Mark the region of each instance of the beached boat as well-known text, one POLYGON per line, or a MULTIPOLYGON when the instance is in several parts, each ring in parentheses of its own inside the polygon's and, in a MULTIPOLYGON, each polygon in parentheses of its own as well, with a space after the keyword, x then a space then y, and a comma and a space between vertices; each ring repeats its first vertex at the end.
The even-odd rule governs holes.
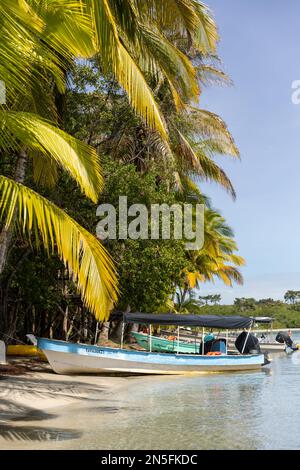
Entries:
POLYGON ((45 356, 36 346, 32 345, 8 345, 6 351, 7 356, 12 356, 31 357, 38 358, 44 361, 46 361, 47 360, 45 356))
MULTIPOLYGON (((240 353, 236 354, 221 353, 220 351, 209 352, 205 354, 170 354, 128 350, 81 344, 38 338, 37 346, 44 352, 53 370, 60 374, 82 374, 113 373, 138 374, 183 374, 190 373, 256 370, 269 363, 265 356, 260 353, 249 353, 251 334, 243 332, 243 342, 240 353)), ((132 323, 166 325, 186 325, 194 327, 236 329, 249 328, 252 324, 252 319, 243 317, 231 317, 209 316, 164 314, 134 314, 124 314, 123 322, 132 323)))

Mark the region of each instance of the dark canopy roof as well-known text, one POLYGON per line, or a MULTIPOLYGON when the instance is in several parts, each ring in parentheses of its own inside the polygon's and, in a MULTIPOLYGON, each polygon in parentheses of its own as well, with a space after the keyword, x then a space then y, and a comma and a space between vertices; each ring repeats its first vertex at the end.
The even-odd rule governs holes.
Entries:
POLYGON ((274 320, 274 318, 270 317, 252 317, 252 318, 255 323, 266 324, 272 323, 274 320))
POLYGON ((202 315, 197 315, 161 314, 132 313, 123 314, 123 321, 127 323, 155 324, 164 325, 199 327, 227 329, 236 329, 249 328, 253 320, 249 317, 233 316, 202 315))

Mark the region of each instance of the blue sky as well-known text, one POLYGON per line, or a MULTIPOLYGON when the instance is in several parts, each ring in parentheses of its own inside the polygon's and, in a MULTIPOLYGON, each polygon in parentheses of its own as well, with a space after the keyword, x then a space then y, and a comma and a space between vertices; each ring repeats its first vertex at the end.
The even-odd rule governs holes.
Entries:
POLYGON ((214 207, 220 210, 230 224, 234 228, 241 255, 246 258, 247 265, 243 270, 245 282, 243 287, 225 288, 220 283, 204 285, 201 289, 201 294, 222 293, 223 303, 231 303, 235 297, 281 298, 287 289, 300 289, 300 257, 299 253, 300 229, 300 106, 292 103, 292 82, 300 79, 300 51, 299 30, 300 4, 299 0, 284 2, 277 0, 205 0, 213 12, 219 28, 220 35, 219 54, 223 63, 223 68, 235 82, 233 87, 213 87, 204 91, 200 105, 219 114, 224 118, 233 134, 241 153, 242 163, 223 157, 218 160, 231 178, 238 196, 235 202, 221 189, 212 184, 202 184, 201 188, 211 197, 214 207))

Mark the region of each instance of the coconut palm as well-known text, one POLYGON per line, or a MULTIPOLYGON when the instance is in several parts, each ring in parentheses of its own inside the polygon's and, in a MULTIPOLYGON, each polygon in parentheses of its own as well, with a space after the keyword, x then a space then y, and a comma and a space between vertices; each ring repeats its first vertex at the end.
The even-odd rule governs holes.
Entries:
POLYGON ((230 286, 234 283, 243 284, 243 278, 238 268, 245 264, 245 260, 240 256, 236 254, 238 249, 235 241, 233 232, 224 219, 218 212, 210 209, 206 209, 204 223, 205 230, 204 239, 204 247, 200 250, 188 253, 195 270, 186 272, 185 283, 187 289, 199 288, 201 283, 209 281, 213 282, 216 277, 222 280, 226 285, 230 286))
POLYGON ((97 48, 101 58, 101 64, 105 71, 113 71, 119 82, 127 92, 130 100, 134 107, 146 120, 153 127, 162 130, 163 122, 159 116, 157 110, 150 87, 146 85, 144 74, 149 77, 152 83, 157 87, 163 82, 167 83, 176 104, 179 105, 198 98, 199 90, 197 79, 197 72, 189 57, 181 51, 189 47, 203 55, 215 53, 218 37, 216 26, 208 9, 201 3, 196 0, 167 0, 163 2, 159 0, 127 0, 123 1, 107 0, 86 0, 87 7, 92 16, 96 31, 97 48))
POLYGON ((2 227, 0 238, 0 274, 4 268, 13 233, 12 229, 14 225, 31 240, 42 241, 48 251, 56 251, 71 271, 86 304, 95 314, 98 319, 105 319, 117 296, 116 278, 112 262, 101 244, 63 211, 24 184, 28 160, 32 161, 34 181, 39 184, 56 184, 58 164, 75 179, 86 196, 96 203, 102 187, 102 178, 98 157, 93 149, 71 137, 57 128, 57 104, 54 97, 65 92, 67 71, 71 68, 75 57, 91 58, 99 55, 104 73, 112 72, 126 92, 133 107, 149 126, 156 130, 166 139, 166 127, 153 93, 143 74, 149 72, 159 80, 167 81, 177 106, 186 98, 196 98, 198 91, 196 76, 192 63, 180 50, 180 43, 188 42, 192 48, 205 54, 214 50, 217 38, 215 25, 205 7, 194 0, 183 0, 169 1, 167 10, 159 2, 132 0, 125 1, 95 0, 76 1, 64 0, 0 0, 0 78, 5 82, 7 89, 7 105, 0 108, 0 152, 15 159, 15 167, 11 174, 0 176, 1 199, 0 208, 2 227), (173 43, 168 39, 172 23, 173 43))
POLYGON ((113 127, 103 139, 103 143, 100 147, 104 153, 108 153, 119 161, 134 163, 144 173, 155 161, 164 163, 167 179, 172 174, 180 191, 195 187, 204 180, 213 181, 220 185, 234 198, 236 196, 234 188, 229 178, 223 169, 217 164, 216 157, 221 155, 239 159, 239 152, 225 122, 217 115, 209 111, 186 104, 184 108, 177 109, 167 88, 161 85, 156 97, 159 103, 163 118, 168 130, 169 141, 165 143, 156 132, 146 127, 141 120, 134 119, 124 100, 120 115, 115 117, 113 127))
MULTIPOLYGON (((107 316, 117 296, 117 287, 116 276, 112 261, 101 243, 66 214, 66 213, 25 185, 26 166, 30 159, 33 163, 34 173, 38 181, 53 164, 62 167, 75 179, 86 196, 96 203, 103 184, 99 160, 95 150, 69 136, 55 125, 55 106, 51 90, 55 86, 62 91, 65 87, 63 69, 63 63, 69 60, 71 54, 86 54, 88 48, 92 46, 90 39, 90 25, 71 1, 64 11, 64 19, 57 23, 57 14, 62 12, 63 2, 56 2, 56 10, 52 10, 53 16, 46 24, 43 17, 33 8, 37 4, 15 1, 0 0, 0 35, 1 39, 0 62, 1 79, 5 82, 7 91, 7 105, 0 108, 0 150, 2 155, 10 156, 15 165, 10 174, 0 175, 0 208, 2 227, 0 238, 0 273, 4 269, 9 247, 13 234, 13 225, 17 228, 31 241, 42 241, 48 252, 56 251, 69 268, 87 306, 99 318, 107 316), (74 21, 78 23, 74 30, 81 33, 76 44, 72 39, 67 27, 74 21), (45 109, 54 122, 49 121, 36 113, 42 114, 45 109)), ((49 2, 49 6, 54 6, 54 2, 49 2)), ((50 16, 50 8, 46 11, 50 16)))
POLYGON ((183 287, 179 286, 175 296, 175 301, 173 304, 173 310, 177 313, 185 314, 186 313, 198 313, 203 305, 203 303, 196 294, 196 292, 191 289, 186 291, 183 287))

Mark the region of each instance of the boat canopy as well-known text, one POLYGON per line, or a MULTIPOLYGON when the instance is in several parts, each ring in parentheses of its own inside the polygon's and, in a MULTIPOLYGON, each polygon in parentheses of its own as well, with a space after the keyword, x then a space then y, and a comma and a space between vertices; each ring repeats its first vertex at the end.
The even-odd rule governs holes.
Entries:
POLYGON ((155 324, 164 325, 180 326, 201 327, 225 329, 238 329, 249 328, 253 322, 252 317, 232 316, 202 315, 195 315, 187 314, 183 315, 177 314, 154 314, 142 313, 136 312, 138 313, 125 313, 122 320, 126 323, 155 324))
POLYGON ((274 318, 270 317, 252 317, 252 320, 256 323, 265 324, 269 324, 273 322, 274 320, 274 318))

